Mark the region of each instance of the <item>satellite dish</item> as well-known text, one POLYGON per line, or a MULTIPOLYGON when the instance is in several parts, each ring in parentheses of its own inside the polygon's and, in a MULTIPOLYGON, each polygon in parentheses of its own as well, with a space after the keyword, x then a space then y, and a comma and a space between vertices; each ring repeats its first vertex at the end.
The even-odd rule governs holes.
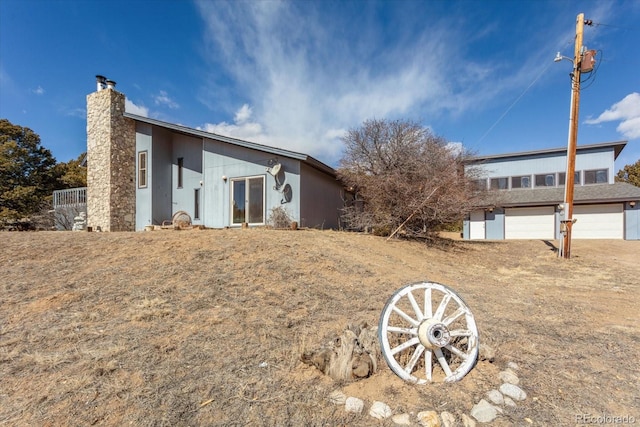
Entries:
POLYGON ((283 189, 282 194, 283 194, 283 198, 281 200, 281 204, 283 204, 291 202, 293 194, 291 186, 288 184, 286 184, 283 189))
POLYGON ((269 171, 269 172, 273 177, 277 176, 280 171, 282 166, 281 165, 280 163, 276 163, 269 171))

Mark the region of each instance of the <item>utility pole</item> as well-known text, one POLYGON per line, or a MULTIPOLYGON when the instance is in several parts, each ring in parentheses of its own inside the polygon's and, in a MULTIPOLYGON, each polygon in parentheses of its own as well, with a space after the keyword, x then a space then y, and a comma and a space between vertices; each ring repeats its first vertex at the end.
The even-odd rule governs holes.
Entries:
MULTIPOLYGON (((565 179, 564 210, 564 220, 561 221, 562 243, 560 250, 560 254, 564 259, 569 259, 571 254, 571 243, 572 227, 575 222, 573 218, 575 174, 575 165, 577 141, 581 74, 584 69, 587 73, 591 71, 591 64, 582 64, 583 56, 583 32, 585 23, 592 26, 592 20, 585 21, 583 12, 577 16, 576 23, 576 32, 573 62, 573 70, 571 74, 572 84, 572 90, 569 125, 567 156, 567 163, 565 179)), ((588 61, 592 61, 591 54, 588 61)))

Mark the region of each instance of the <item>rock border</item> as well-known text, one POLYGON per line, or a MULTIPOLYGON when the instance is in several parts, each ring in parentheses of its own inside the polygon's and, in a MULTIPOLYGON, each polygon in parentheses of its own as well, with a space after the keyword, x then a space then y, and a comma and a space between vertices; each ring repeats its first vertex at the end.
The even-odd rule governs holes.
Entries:
MULTIPOLYGON (((483 424, 490 423, 502 414, 507 407, 515 407, 527 398, 527 393, 520 387, 520 379, 517 374, 519 367, 515 362, 508 362, 505 369, 499 372, 498 377, 502 383, 498 389, 492 389, 485 393, 485 397, 475 404, 468 415, 464 412, 460 416, 460 421, 464 427, 475 427, 477 422, 483 424)), ((457 417, 450 412, 444 411, 439 414, 435 411, 431 410, 415 413, 404 413, 394 414, 388 405, 380 401, 374 401, 369 407, 369 416, 380 420, 390 418, 395 425, 402 426, 411 426, 416 424, 423 427, 453 427, 459 424, 457 417)), ((329 394, 329 402, 338 405, 344 405, 346 412, 363 413, 366 404, 362 399, 344 394, 341 390, 338 389, 329 394)), ((534 422, 530 419, 525 417, 524 421, 530 424, 534 422)))

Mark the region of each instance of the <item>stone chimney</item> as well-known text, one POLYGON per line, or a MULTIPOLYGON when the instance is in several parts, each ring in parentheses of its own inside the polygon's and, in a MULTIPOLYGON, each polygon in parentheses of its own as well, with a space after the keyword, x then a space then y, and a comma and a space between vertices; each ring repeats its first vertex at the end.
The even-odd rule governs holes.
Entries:
POLYGON ((87 95, 87 225, 94 231, 135 231, 135 121, 124 117, 125 107, 125 95, 115 90, 115 82, 97 75, 97 91, 87 95))

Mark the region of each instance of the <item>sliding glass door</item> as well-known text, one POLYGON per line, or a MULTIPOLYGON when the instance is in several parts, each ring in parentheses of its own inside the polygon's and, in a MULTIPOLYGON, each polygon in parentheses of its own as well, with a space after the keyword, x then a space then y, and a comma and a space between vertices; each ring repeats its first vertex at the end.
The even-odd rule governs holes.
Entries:
POLYGON ((232 209, 231 215, 232 219, 232 225, 239 225, 243 223, 256 224, 264 224, 265 220, 264 187, 264 176, 251 177, 235 179, 231 179, 232 209))

